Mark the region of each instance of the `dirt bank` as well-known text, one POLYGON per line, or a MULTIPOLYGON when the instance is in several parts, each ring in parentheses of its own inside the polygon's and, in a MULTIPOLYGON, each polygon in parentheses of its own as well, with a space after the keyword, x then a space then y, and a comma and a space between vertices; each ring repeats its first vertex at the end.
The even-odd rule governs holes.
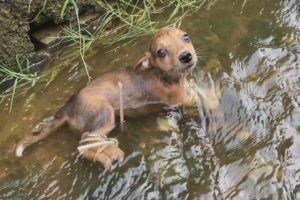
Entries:
MULTIPOLYGON (((75 10, 70 0, 64 15, 61 19, 61 11, 64 5, 65 1, 57 0, 53 0, 49 1, 45 0, 32 0, 30 5, 30 1, 16 0, 0 0, 0 63, 12 67, 16 67, 16 56, 23 58, 27 58, 32 62, 38 62, 45 59, 46 54, 41 51, 37 52, 37 48, 32 40, 29 33, 34 29, 36 29, 47 24, 58 24, 71 21, 76 19, 75 10)), ((92 0, 77 0, 76 2, 80 12, 93 11, 101 11, 100 7, 92 0)))

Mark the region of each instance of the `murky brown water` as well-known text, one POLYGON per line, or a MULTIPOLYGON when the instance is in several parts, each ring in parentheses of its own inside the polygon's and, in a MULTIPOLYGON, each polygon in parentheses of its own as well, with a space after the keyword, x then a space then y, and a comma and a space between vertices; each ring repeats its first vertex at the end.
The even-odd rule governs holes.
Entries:
MULTIPOLYGON (((86 84, 85 71, 75 63, 72 69, 64 72, 46 89, 40 86, 23 98, 17 98, 12 113, 8 114, 7 107, 2 106, 0 120, 0 199, 162 199, 300 199, 300 44, 300 3, 296 0, 227 0, 218 2, 208 10, 202 9, 184 20, 181 27, 191 34, 194 45, 202 52, 202 59, 195 74, 199 86, 202 90, 202 109, 199 117, 195 109, 179 108, 170 109, 164 114, 152 115, 133 120, 127 120, 125 124, 125 132, 121 134, 117 128, 111 133, 119 139, 122 148, 126 153, 126 160, 112 173, 104 172, 101 166, 79 157, 76 148, 79 137, 73 134, 68 129, 63 128, 41 143, 27 150, 24 157, 17 159, 14 154, 15 146, 20 139, 29 134, 32 127, 44 117, 54 114, 72 93, 86 84), (159 130, 157 122, 166 117, 176 122, 178 128, 170 131, 159 130)), ((92 66, 91 75, 95 77, 107 71, 134 64, 146 49, 145 43, 150 38, 142 38, 132 44, 123 46, 112 52, 99 48, 92 52, 87 61, 92 66)), ((64 53, 58 53, 57 58, 49 65, 55 65, 68 53, 66 48, 64 53)))

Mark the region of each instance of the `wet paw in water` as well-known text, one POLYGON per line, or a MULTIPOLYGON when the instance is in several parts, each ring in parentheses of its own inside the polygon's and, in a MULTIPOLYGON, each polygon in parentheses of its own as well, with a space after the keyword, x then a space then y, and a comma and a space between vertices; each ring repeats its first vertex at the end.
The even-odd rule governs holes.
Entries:
POLYGON ((114 138, 108 138, 104 135, 95 134, 87 132, 82 135, 82 137, 80 141, 80 146, 78 146, 78 151, 87 158, 88 158, 94 161, 98 161, 103 165, 105 169, 110 171, 114 169, 118 160, 120 162, 124 160, 124 153, 118 146, 118 141, 114 138))
POLYGON ((36 135, 40 133, 42 129, 43 129, 51 122, 56 118, 53 116, 49 116, 51 117, 44 118, 42 122, 38 123, 32 130, 33 135, 36 135))
POLYGON ((47 125, 47 123, 46 122, 42 122, 38 124, 32 129, 33 136, 34 135, 36 135, 40 133, 42 129, 46 127, 47 125))

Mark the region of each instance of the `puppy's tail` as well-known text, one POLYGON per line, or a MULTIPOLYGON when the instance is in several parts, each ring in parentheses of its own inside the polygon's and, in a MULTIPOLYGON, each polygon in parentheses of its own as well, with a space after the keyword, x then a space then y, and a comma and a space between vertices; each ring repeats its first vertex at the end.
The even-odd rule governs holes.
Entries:
POLYGON ((64 124, 67 120, 66 121, 66 117, 58 117, 60 118, 55 118, 51 121, 42 124, 44 125, 39 132, 35 135, 30 136, 23 139, 18 143, 16 150, 16 155, 17 157, 21 157, 23 153, 24 150, 29 146, 40 141, 48 136, 52 133, 58 128, 64 124))

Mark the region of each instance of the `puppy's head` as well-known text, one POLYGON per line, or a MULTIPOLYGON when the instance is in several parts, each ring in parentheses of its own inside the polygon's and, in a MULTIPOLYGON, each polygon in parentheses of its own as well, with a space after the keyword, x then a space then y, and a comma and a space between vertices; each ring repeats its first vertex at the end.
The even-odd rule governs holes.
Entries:
POLYGON ((180 29, 170 27, 166 27, 161 29, 156 33, 154 35, 151 41, 149 51, 145 53, 144 57, 140 59, 136 66, 137 69, 145 69, 151 67, 155 67, 160 69, 166 72, 175 73, 173 72, 182 73, 186 72, 195 66, 197 61, 197 57, 195 51, 188 34, 180 29))

